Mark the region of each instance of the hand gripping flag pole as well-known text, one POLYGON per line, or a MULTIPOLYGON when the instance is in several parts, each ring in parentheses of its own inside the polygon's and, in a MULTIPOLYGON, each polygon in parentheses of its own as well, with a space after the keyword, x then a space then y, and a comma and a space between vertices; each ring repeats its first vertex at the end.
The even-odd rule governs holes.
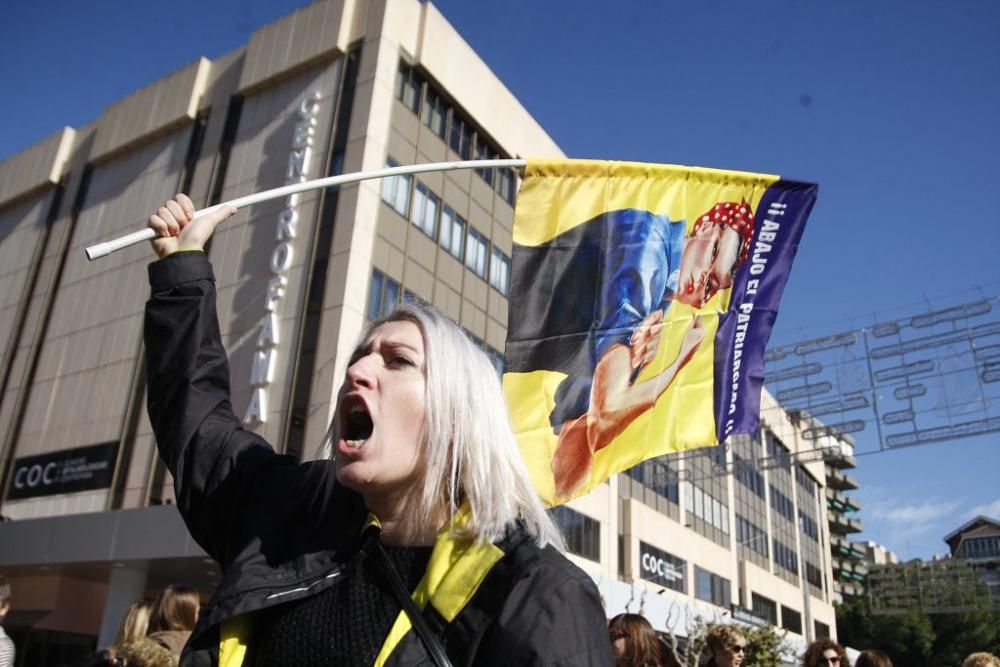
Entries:
MULTIPOLYGON (((510 167, 515 168, 525 167, 526 161, 521 159, 454 161, 390 167, 374 170, 345 174, 292 184, 238 198, 196 211, 193 215, 195 219, 225 207, 231 206, 239 209, 262 202, 310 190, 336 186, 368 180, 410 174, 476 168, 481 169, 510 167)), ((135 244, 154 239, 157 235, 153 229, 147 227, 141 230, 85 248, 86 257, 91 261, 135 244)))

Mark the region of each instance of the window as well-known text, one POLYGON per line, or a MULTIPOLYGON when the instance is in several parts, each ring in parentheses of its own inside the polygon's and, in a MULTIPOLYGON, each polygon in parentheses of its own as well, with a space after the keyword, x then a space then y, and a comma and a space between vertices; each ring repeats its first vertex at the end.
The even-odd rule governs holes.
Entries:
POLYGON ((762 618, 766 619, 769 624, 773 625, 777 625, 777 606, 774 601, 753 592, 752 597, 752 610, 754 614, 762 618))
POLYGON ((722 503, 697 486, 685 481, 684 489, 687 511, 725 534, 730 533, 728 506, 722 503))
POLYGON ((772 543, 775 563, 780 567, 794 574, 798 575, 798 569, 797 556, 794 550, 790 548, 774 537, 772 543))
POLYGON ((734 453, 733 455, 734 463, 734 471, 736 479, 743 485, 760 498, 765 498, 765 488, 764 477, 755 467, 753 462, 743 459, 734 453))
POLYGON ((817 522, 810 516, 805 513, 800 509, 798 512, 800 531, 814 541, 819 542, 819 535, 817 522))
POLYGON ((661 459, 652 459, 643 462, 625 471, 627 475, 660 496, 675 504, 679 503, 679 493, 678 474, 672 470, 668 462, 661 459))
POLYGON ((377 270, 373 269, 371 278, 367 316, 369 320, 376 320, 389 314, 400 300, 400 284, 377 270))
MULTIPOLYGON (((478 159, 500 159, 506 157, 490 142, 478 132, 475 125, 456 108, 451 108, 433 82, 428 80, 414 68, 404 61, 400 61, 395 88, 395 97, 412 112, 419 115, 420 121, 439 137, 446 140, 450 148, 463 160, 478 159), (425 97, 421 104, 421 94, 425 97)), ((516 193, 516 173, 512 168, 502 169, 476 169, 476 173, 500 195, 508 204, 513 205, 516 193)))
POLYGON ((815 636, 817 639, 830 637, 830 629, 829 625, 822 623, 816 620, 814 624, 815 632, 815 636))
POLYGON ((797 634, 802 634, 802 618, 801 613, 785 606, 781 604, 781 627, 797 634))
POLYGON ((956 556, 970 559, 987 558, 995 558, 1000 556, 1000 537, 987 536, 987 537, 966 538, 962 542, 961 546, 957 551, 956 556))
POLYGON ((473 129, 470 123, 461 118, 456 112, 452 118, 449 144, 453 151, 465 160, 471 160, 473 139, 473 129))
POLYGON ((592 518, 562 505, 550 510, 551 516, 562 532, 569 552, 599 562, 600 554, 600 523, 592 518))
POLYGON ((510 258, 494 246, 492 250, 489 281, 490 285, 496 289, 502 294, 507 295, 509 287, 510 265, 510 258))
MULTIPOLYGON (((409 195, 411 175, 398 175, 382 179, 382 198, 387 203, 402 216, 407 217, 409 208, 409 195)), ((386 164, 387 168, 397 167, 400 165, 395 160, 389 159, 386 164)))
POLYGON ((439 243, 443 248, 447 249, 452 256, 461 261, 466 232, 466 225, 465 221, 461 216, 457 215, 451 207, 445 205, 442 210, 439 243))
POLYGON ((814 499, 816 498, 817 484, 808 473, 800 466, 795 469, 796 480, 805 493, 810 497, 814 499))
POLYGON ((755 552, 760 554, 766 558, 768 555, 768 547, 767 532, 744 517, 737 514, 736 518, 737 526, 737 541, 738 545, 743 546, 755 552))
POLYGON ((698 599, 728 608, 731 603, 731 594, 730 583, 728 579, 702 569, 695 565, 695 594, 698 599))
POLYGON ((488 250, 489 244, 485 236, 472 227, 468 227, 465 261, 466 266, 482 278, 486 278, 488 250))
POLYGON ((514 170, 509 168, 497 170, 495 182, 496 191, 506 202, 512 206, 514 205, 516 185, 516 176, 514 170))
POLYGON ((425 185, 418 181, 414 190, 413 205, 411 221, 432 239, 436 237, 437 217, 440 206, 440 199, 425 185))
POLYGON ((401 61, 399 67, 396 80, 396 98, 400 100, 405 106, 415 113, 418 111, 420 103, 420 93, 423 82, 423 77, 411 66, 401 61))
POLYGON ((403 303, 409 304, 428 305, 430 304, 427 301, 416 295, 415 293, 408 289, 403 291, 403 303))
POLYGON ((777 489, 772 483, 770 486, 771 506, 774 510, 791 522, 795 522, 795 513, 794 506, 790 498, 777 489))
POLYGON ((806 573, 806 578, 808 583, 819 589, 823 589, 822 573, 818 567, 807 561, 805 565, 806 573))
POLYGON ((429 86, 428 87, 425 100, 421 112, 421 122, 439 137, 443 139, 445 134, 447 107, 438 93, 429 86))
POLYGON ((775 465, 784 469, 789 472, 791 471, 791 457, 789 451, 774 434, 769 431, 765 431, 765 437, 768 456, 774 458, 775 465))
MULTIPOLYGON (((475 159, 480 160, 492 160, 498 158, 498 152, 494 149, 480 136, 476 142, 475 159)), ((494 177, 494 169, 490 168, 484 169, 476 169, 475 172, 488 184, 493 185, 494 177)))

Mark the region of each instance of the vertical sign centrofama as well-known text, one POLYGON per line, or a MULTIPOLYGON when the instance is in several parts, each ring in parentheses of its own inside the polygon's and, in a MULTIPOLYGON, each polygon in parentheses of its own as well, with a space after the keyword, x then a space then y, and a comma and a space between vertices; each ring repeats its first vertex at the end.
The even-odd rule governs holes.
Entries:
MULTIPOLYGON (((273 381, 276 362, 276 351, 280 341, 278 306, 285 296, 288 282, 287 273, 293 262, 293 244, 297 231, 299 194, 292 194, 287 198, 285 207, 279 215, 276 230, 276 243, 270 257, 270 269, 272 276, 266 288, 265 315, 257 337, 251 372, 251 398, 243 418, 245 424, 254 426, 267 422, 268 389, 273 381)), ((320 94, 317 90, 307 96, 298 107, 299 120, 295 126, 286 174, 286 184, 306 181, 316 132, 320 94)))

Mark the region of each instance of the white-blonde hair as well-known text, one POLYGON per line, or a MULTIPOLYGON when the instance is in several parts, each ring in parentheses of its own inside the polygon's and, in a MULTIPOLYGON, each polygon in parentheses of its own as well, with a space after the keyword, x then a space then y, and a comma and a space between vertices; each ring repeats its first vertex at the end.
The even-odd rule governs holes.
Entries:
MULTIPOLYGON (((496 370, 488 358, 453 321, 427 304, 401 304, 389 315, 370 324, 361 339, 365 342, 377 327, 388 322, 409 321, 419 328, 424 343, 425 417, 422 447, 424 454, 424 487, 414 516, 425 517, 439 515, 443 508, 449 521, 463 502, 468 501, 471 519, 457 537, 493 542, 500 540, 514 523, 519 521, 539 546, 550 544, 562 549, 562 536, 547 512, 531 480, 513 433, 496 370), (446 474, 431 474, 441 470, 446 474)), ((339 429, 339 406, 326 436, 331 445, 339 429)))

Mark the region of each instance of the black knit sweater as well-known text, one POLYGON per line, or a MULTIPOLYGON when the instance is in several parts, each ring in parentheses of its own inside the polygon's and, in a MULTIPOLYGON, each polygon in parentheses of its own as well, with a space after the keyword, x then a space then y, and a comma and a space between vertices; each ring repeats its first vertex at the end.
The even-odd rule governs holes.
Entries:
MULTIPOLYGON (((359 560, 344 581, 318 594, 305 599, 277 606, 264 612, 256 627, 245 664, 270 667, 357 666, 367 667, 373 664, 386 637, 402 607, 391 591, 377 557, 370 555, 365 559, 359 560)), ((425 571, 432 547, 385 547, 385 549, 409 591, 415 589, 425 571)))

